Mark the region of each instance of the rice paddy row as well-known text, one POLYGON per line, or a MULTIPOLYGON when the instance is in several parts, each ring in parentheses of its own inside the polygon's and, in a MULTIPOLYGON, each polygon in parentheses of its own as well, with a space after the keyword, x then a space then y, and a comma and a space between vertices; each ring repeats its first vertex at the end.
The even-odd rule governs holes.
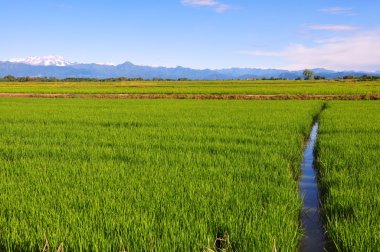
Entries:
POLYGON ((51 248, 57 248, 62 242, 66 251, 200 251, 210 249, 226 248, 232 251, 270 251, 274 248, 283 251, 296 251, 302 234, 299 222, 299 215, 302 205, 298 192, 297 176, 299 175, 304 139, 310 129, 313 117, 318 113, 322 105, 321 101, 221 101, 157 100, 9 99, 1 98, 0 103, 0 251, 41 251, 47 238, 51 248))
POLYGON ((318 158, 317 163, 320 175, 320 184, 322 192, 322 205, 326 216, 327 234, 332 243, 332 249, 339 251, 379 251, 380 245, 380 174, 380 103, 368 101, 357 102, 352 101, 348 102, 329 102, 329 108, 322 113, 320 123, 320 131, 317 146, 318 158))

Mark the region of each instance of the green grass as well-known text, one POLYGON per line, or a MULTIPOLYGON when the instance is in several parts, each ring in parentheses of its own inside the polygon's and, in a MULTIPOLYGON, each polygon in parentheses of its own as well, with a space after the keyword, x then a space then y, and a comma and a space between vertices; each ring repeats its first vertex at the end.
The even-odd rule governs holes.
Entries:
POLYGON ((47 238, 52 249, 63 243, 66 251, 150 251, 201 251, 207 248, 215 248, 214 242, 219 237, 227 238, 234 251, 272 251, 274 243, 279 251, 296 251, 300 240, 299 214, 302 204, 299 197, 296 177, 299 173, 304 137, 309 131, 313 116, 320 110, 321 102, 309 101, 203 101, 181 100, 113 100, 71 99, 64 100, 44 99, 0 99, 0 251, 41 251, 47 238))
POLYGON ((78 82, 66 83, 60 82, 54 83, 40 82, 42 83, 32 82, 0 82, 0 93, 59 93, 92 94, 121 94, 125 93, 132 94, 326 94, 380 94, 380 81, 357 82, 349 81, 182 81, 164 81, 160 82, 144 81, 132 81, 130 82, 78 82))
POLYGON ((338 251, 379 251, 380 245, 380 168, 380 102, 357 102, 351 101, 349 102, 333 102, 329 104, 329 108, 323 112, 321 117, 320 132, 318 138, 318 165, 321 178, 320 183, 323 195, 323 207, 327 220, 327 233, 338 251))

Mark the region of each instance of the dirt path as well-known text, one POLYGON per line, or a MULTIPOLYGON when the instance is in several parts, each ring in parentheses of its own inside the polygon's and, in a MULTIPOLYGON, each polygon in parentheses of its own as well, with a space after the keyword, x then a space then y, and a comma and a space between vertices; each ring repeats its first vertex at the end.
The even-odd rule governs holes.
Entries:
POLYGON ((231 94, 49 94, 27 93, 0 93, 0 97, 27 98, 86 98, 109 99, 184 99, 215 100, 380 100, 380 94, 356 94, 352 95, 348 94, 330 95, 301 94, 286 94, 264 95, 231 94))

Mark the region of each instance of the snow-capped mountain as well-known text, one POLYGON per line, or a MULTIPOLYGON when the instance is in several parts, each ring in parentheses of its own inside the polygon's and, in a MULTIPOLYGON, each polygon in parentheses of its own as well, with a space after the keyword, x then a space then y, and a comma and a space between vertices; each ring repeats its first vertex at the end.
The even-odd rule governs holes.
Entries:
MULTIPOLYGON (((197 80, 212 80, 235 79, 268 78, 274 77, 277 78, 286 78, 293 79, 303 77, 303 70, 295 71, 291 71, 276 69, 237 68, 213 70, 207 69, 202 70, 180 67, 171 68, 163 67, 140 66, 129 62, 117 65, 101 63, 76 63, 70 62, 59 56, 47 56, 43 57, 31 57, 23 59, 13 59, 5 61, 0 61, 0 77, 11 75, 18 77, 47 77, 66 78, 70 77, 85 78, 114 78, 121 77, 150 79, 155 78, 170 79, 187 78, 197 80)), ((325 69, 313 69, 315 74, 329 78, 341 77, 347 75, 360 76, 364 74, 374 75, 375 74, 380 75, 380 72, 375 73, 348 71, 337 72, 325 69)))
POLYGON ((74 63, 65 60, 64 57, 60 56, 45 56, 41 57, 36 57, 20 58, 16 58, 8 60, 9 62, 16 63, 20 63, 37 66, 62 66, 60 67, 73 65, 74 63))

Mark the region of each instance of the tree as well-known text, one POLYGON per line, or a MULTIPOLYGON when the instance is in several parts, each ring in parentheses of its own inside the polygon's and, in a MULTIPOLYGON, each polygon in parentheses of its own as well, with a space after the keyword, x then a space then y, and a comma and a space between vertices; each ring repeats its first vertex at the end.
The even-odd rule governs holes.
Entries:
POLYGON ((342 77, 344 78, 342 79, 352 79, 356 78, 352 75, 346 75, 342 77))
POLYGON ((309 80, 314 79, 314 72, 311 70, 305 69, 303 72, 303 73, 305 80, 309 80))
POLYGON ((8 75, 3 78, 5 81, 14 81, 17 79, 15 77, 11 75, 8 75))
POLYGON ((317 75, 313 78, 316 80, 325 80, 326 78, 326 77, 318 75, 317 75))

